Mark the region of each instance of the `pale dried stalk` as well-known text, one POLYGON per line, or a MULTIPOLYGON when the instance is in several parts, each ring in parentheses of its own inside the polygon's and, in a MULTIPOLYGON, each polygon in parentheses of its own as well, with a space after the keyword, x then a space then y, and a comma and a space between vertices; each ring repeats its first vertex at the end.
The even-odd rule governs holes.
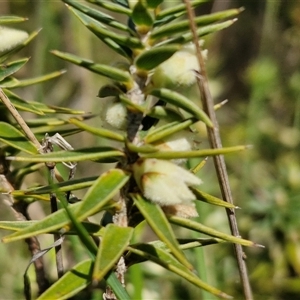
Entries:
POLYGON ((34 142, 33 143, 36 147, 38 151, 38 152, 43 153, 43 150, 41 145, 26 123, 22 117, 13 105, 1 88, 0 89, 0 98, 4 104, 10 112, 22 129, 30 141, 34 142))
MULTIPOLYGON (((207 127, 207 130, 210 144, 212 149, 222 148, 221 137, 220 139, 219 128, 214 108, 213 101, 209 88, 205 65, 198 39, 196 31, 195 16, 194 10, 192 8, 189 0, 184 0, 187 10, 188 17, 190 24, 191 31, 193 35, 193 41, 195 45, 197 58, 200 68, 199 76, 197 76, 197 81, 201 97, 203 108, 212 121, 214 127, 212 128, 207 127)), ((230 186, 224 158, 222 155, 214 156, 214 163, 219 183, 223 198, 226 201, 233 204, 233 200, 230 186)), ((253 298, 249 278, 245 261, 245 255, 243 251, 242 246, 238 244, 234 244, 234 247, 243 288, 244 294, 246 300, 252 300, 253 298)), ((233 235, 238 237, 240 236, 234 209, 226 209, 231 231, 233 235)))

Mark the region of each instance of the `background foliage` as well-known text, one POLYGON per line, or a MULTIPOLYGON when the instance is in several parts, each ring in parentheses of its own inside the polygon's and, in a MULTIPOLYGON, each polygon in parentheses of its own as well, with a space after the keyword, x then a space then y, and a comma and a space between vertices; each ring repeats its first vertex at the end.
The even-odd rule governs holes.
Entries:
MULTIPOLYGON (((217 103, 228 97, 229 103, 218 114, 224 146, 236 144, 253 144, 255 149, 236 159, 235 154, 227 159, 236 204, 243 208, 237 215, 243 237, 265 245, 266 249, 247 249, 249 271, 256 299, 299 299, 299 275, 300 269, 299 218, 298 214, 300 181, 299 152, 300 107, 299 66, 300 4, 296 1, 213 1, 201 7, 201 13, 242 6, 247 10, 240 15, 237 23, 224 31, 207 38, 206 46, 209 50, 208 66, 212 89, 217 103)), ((71 15, 60 1, 1 1, 0 14, 12 14, 30 17, 29 21, 20 25, 30 31, 43 27, 42 34, 25 49, 22 56, 33 56, 27 65, 18 73, 19 77, 34 76, 64 68, 68 69, 68 73, 56 80, 37 86, 19 90, 27 99, 89 111, 98 110, 99 104, 95 93, 106 80, 62 61, 49 54, 49 50, 58 49, 105 63, 114 61, 110 51, 91 34, 71 15)), ((208 281, 212 284, 239 298, 238 276, 231 246, 218 245, 204 250, 208 281)), ((1 245, 0 265, 6 272, 1 275, 0 293, 5 300, 22 296, 22 275, 30 257, 21 241, 14 244, 1 245), (13 266, 7 256, 14 260, 13 266), (22 246, 24 257, 20 256, 22 246)), ((143 280, 148 293, 146 297, 151 299, 174 298, 199 299, 198 291, 169 274, 158 282, 152 279, 163 271, 152 266, 143 277, 138 276, 139 269, 129 275, 143 280)), ((206 224, 221 229, 228 226, 224 212, 202 205, 200 219, 206 224)), ((212 164, 208 163, 202 171, 206 179, 203 188, 214 194, 218 193, 212 164)), ((90 136, 83 135, 70 143, 75 147, 102 142, 90 136)), ((99 172, 93 164, 85 163, 79 166, 79 175, 92 176, 99 172)), ((31 212, 37 219, 44 216, 44 208, 37 206, 31 212)), ((75 255, 81 256, 83 252, 79 248, 75 255)), ((7 214, 5 206, 2 218, 7 214)), ((75 258, 70 257, 70 266, 75 258)), ((49 265, 51 258, 45 258, 49 265)), ((50 243, 45 239, 45 246, 50 243)))

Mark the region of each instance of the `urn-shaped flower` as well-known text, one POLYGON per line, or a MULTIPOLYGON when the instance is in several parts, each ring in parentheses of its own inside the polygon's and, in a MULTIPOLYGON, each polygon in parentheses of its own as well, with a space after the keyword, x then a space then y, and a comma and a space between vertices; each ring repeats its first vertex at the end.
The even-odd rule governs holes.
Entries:
POLYGON ((149 200, 162 206, 178 204, 187 204, 196 198, 189 188, 189 186, 201 184, 201 180, 193 174, 181 167, 169 161, 156 159, 144 159, 140 158, 133 166, 133 173, 137 184, 145 197, 149 200))

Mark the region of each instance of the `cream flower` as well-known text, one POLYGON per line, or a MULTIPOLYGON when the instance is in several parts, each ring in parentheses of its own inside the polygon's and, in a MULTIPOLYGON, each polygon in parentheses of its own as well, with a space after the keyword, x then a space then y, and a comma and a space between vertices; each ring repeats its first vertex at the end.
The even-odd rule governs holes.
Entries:
MULTIPOLYGON (((188 151, 192 150, 193 146, 193 140, 194 134, 190 132, 186 131, 182 131, 174 134, 166 138, 159 142, 160 143, 154 146, 162 151, 188 151)), ((176 159, 172 160, 174 163, 179 164, 186 162, 186 159, 182 158, 184 159, 176 159)))
POLYGON ((171 162, 165 160, 151 159, 139 159, 133 166, 133 172, 136 182, 146 198, 153 202, 163 206, 178 204, 187 204, 196 198, 187 186, 198 185, 203 182, 193 174, 171 162))
POLYGON ((19 45, 28 37, 28 33, 24 31, 10 28, 6 27, 0 27, 0 42, 1 40, 0 47, 0 54, 3 53, 7 52, 11 50, 19 45))
POLYGON ((122 103, 114 102, 113 103, 109 103, 105 108, 105 119, 108 124, 117 129, 124 130, 126 129, 127 125, 127 111, 126 107, 122 103))
MULTIPOLYGON (((178 87, 188 87, 194 84, 196 81, 195 71, 199 71, 200 70, 197 58, 195 54, 195 48, 192 43, 187 45, 182 49, 178 51, 172 56, 167 60, 161 64, 156 68, 152 77, 152 82, 154 86, 158 88, 161 87, 171 88, 178 87)), ((207 55, 207 50, 201 52, 205 58, 207 55)))

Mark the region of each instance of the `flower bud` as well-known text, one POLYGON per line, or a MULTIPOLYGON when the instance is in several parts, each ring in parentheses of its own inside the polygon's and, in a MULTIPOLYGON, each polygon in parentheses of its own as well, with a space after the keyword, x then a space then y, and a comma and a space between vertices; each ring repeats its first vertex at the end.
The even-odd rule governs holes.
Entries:
POLYGON ((200 179, 193 174, 171 162, 165 160, 151 159, 139 159, 133 166, 133 174, 137 184, 145 197, 149 200, 162 206, 178 204, 188 204, 196 198, 187 186, 198 185, 202 183, 200 179))
POLYGON ((0 54, 7 52, 13 49, 22 43, 28 37, 28 33, 24 31, 10 28, 6 27, 0 27, 0 42, 1 40, 0 47, 0 54))
POLYGON ((106 106, 104 110, 105 110, 104 114, 106 122, 113 127, 117 129, 124 130, 127 128, 127 111, 126 107, 122 103, 114 102, 115 103, 110 103, 106 106))
MULTIPOLYGON (((172 56, 167 60, 161 64, 156 68, 152 77, 152 81, 153 85, 157 88, 163 87, 168 88, 188 87, 196 83, 196 78, 194 70, 199 72, 200 69, 197 58, 195 52, 195 46, 191 43, 187 45, 182 49, 178 51, 172 56)), ((201 52, 206 58, 207 49, 201 52)))

